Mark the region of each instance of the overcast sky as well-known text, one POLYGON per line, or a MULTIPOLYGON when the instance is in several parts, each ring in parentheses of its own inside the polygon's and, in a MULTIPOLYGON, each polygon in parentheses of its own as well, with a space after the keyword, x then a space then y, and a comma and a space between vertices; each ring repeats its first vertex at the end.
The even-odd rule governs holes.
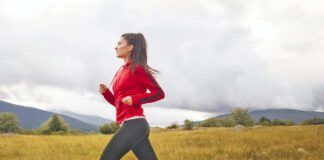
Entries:
POLYGON ((148 64, 162 73, 156 78, 165 92, 165 99, 154 103, 143 105, 144 111, 151 125, 167 125, 173 122, 183 123, 184 119, 198 120, 228 112, 235 107, 254 109, 275 108, 290 108, 306 110, 324 111, 324 0, 296 0, 292 1, 284 0, 208 0, 202 1, 180 0, 175 1, 123 0, 54 0, 0 0, 0 99, 17 104, 25 105, 47 110, 66 110, 78 113, 100 116, 109 119, 115 120, 115 108, 109 105, 98 92, 99 82, 109 85, 117 69, 123 64, 123 60, 116 58, 114 48, 122 33, 129 32, 143 32, 148 44, 148 64))

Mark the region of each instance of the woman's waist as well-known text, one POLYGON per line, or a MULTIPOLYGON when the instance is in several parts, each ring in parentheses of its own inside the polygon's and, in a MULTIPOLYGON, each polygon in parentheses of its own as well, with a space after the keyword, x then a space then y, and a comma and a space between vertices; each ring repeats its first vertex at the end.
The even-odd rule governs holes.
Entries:
POLYGON ((121 126, 124 124, 128 123, 132 123, 135 122, 133 123, 143 122, 147 124, 148 124, 148 122, 145 116, 133 116, 128 118, 127 118, 122 121, 120 125, 121 126))
POLYGON ((133 95, 147 93, 144 91, 130 90, 128 91, 120 91, 114 92, 115 94, 114 93, 114 98, 117 100, 119 100, 127 96, 131 96, 133 95))

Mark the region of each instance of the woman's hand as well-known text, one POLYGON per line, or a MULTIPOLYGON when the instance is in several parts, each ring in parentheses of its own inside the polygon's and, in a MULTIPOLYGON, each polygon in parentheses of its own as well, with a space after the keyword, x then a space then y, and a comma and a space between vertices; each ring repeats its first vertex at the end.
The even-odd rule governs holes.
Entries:
POLYGON ((103 93, 108 89, 106 85, 105 87, 105 85, 101 83, 99 86, 99 87, 98 91, 102 94, 103 93))
POLYGON ((124 104, 131 106, 132 104, 132 100, 131 96, 127 96, 123 98, 122 101, 124 104))

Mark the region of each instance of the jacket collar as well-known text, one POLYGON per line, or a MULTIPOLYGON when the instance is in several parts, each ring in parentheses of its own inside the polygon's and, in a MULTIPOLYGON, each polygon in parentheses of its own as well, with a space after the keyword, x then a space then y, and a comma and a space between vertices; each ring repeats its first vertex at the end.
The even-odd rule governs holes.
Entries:
POLYGON ((128 61, 127 63, 122 66, 126 66, 125 67, 130 65, 131 63, 131 61, 128 61))

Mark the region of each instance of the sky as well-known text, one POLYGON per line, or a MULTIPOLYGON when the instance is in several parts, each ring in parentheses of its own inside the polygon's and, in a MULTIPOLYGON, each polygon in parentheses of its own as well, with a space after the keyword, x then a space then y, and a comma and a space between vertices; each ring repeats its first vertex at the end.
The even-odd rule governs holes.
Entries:
POLYGON ((115 121, 115 108, 107 103, 99 93, 98 88, 100 82, 109 85, 115 73, 124 62, 117 58, 114 49, 122 33, 144 33, 148 46, 148 64, 161 72, 156 78, 165 93, 165 99, 152 103, 143 105, 145 115, 151 126, 165 126, 175 122, 182 124, 185 119, 200 120, 226 113, 237 107, 246 108, 250 110, 272 108, 287 108, 316 111, 324 111, 324 1, 320 0, 301 1, 273 0, 213 0, 195 1, 191 0, 163 1, 136 0, 128 1, 99 0, 95 1, 87 0, 0 0, 0 100, 50 111, 64 110, 82 114, 95 115, 115 121))

